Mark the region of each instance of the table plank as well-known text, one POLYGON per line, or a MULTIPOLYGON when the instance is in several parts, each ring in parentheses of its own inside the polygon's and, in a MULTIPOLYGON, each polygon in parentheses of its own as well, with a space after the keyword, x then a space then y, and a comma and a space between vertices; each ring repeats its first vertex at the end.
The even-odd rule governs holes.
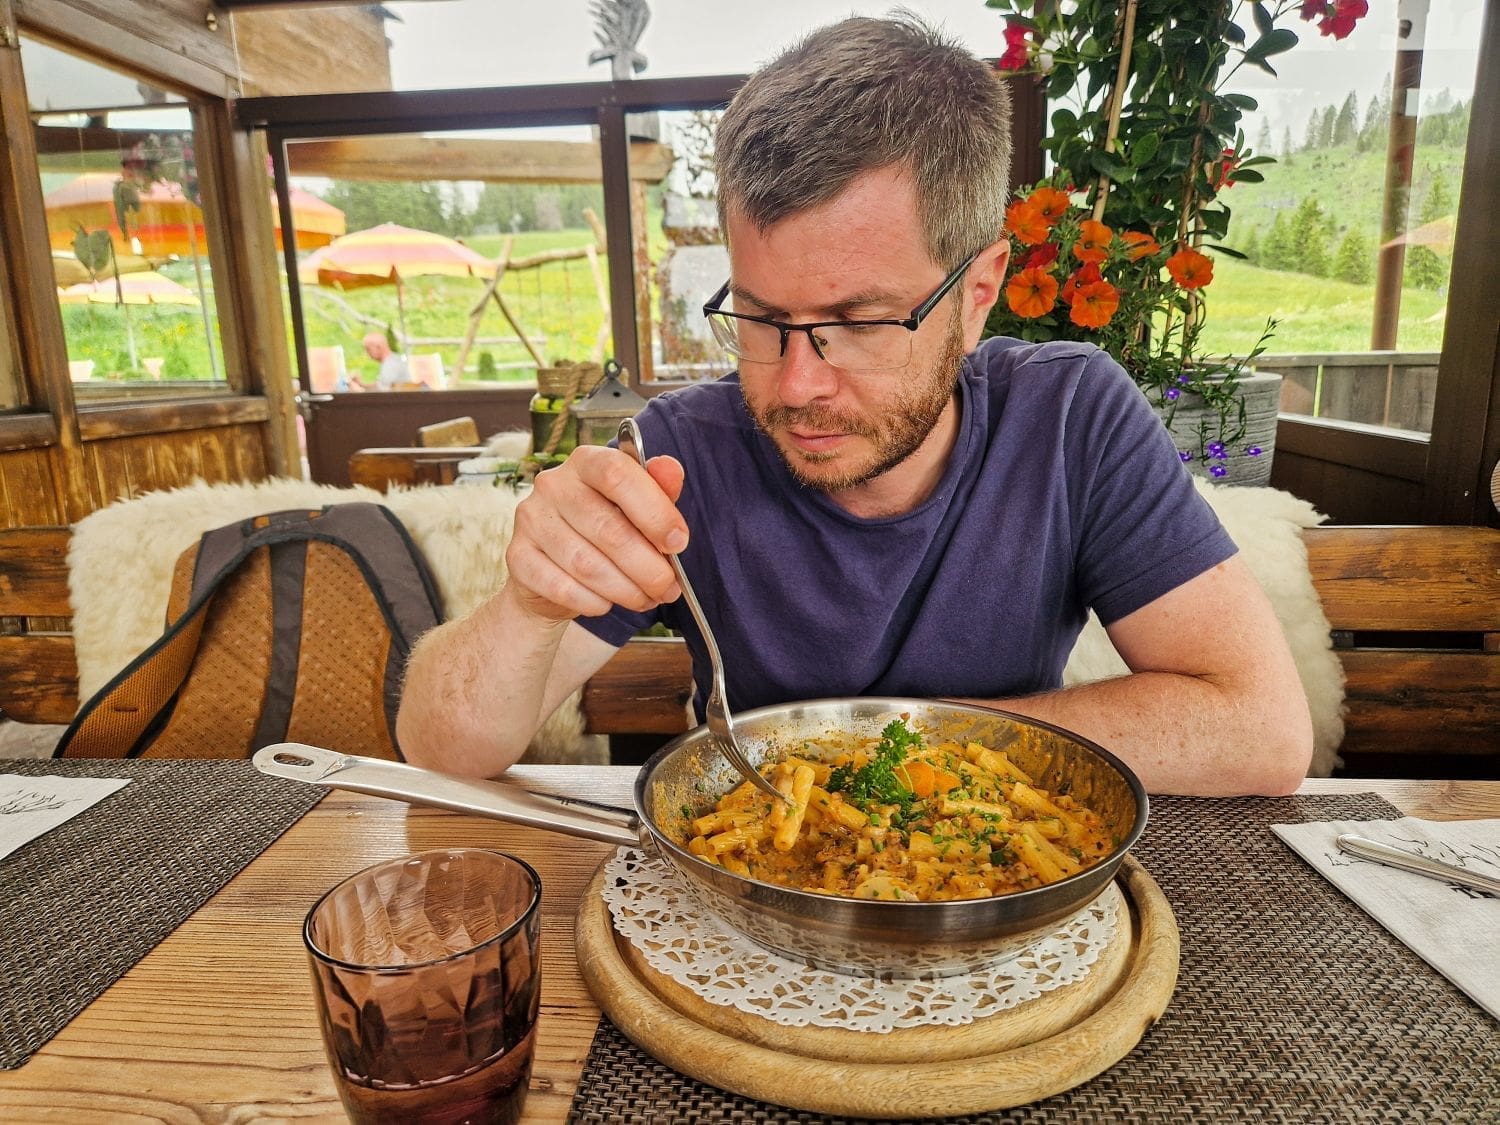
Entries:
MULTIPOLYGON (((543 877, 543 1000, 535 1069, 524 1121, 542 1123, 564 1122, 599 1016, 576 968, 573 923, 584 888, 610 847, 473 817, 334 791, 21 1068, 0 1074, 0 1117, 9 1122, 104 1122, 138 1117, 170 1122, 263 1118, 336 1122, 344 1121, 322 1049, 300 930, 301 919, 319 895, 346 875, 375 862, 435 846, 483 846, 512 851, 535 865, 543 877)), ((1500 815, 1500 782, 1340 780, 1309 780, 1302 793, 1378 792, 1410 815, 1449 820, 1500 815)), ((516 767, 510 778, 529 788, 627 806, 635 770, 622 767, 516 767)))

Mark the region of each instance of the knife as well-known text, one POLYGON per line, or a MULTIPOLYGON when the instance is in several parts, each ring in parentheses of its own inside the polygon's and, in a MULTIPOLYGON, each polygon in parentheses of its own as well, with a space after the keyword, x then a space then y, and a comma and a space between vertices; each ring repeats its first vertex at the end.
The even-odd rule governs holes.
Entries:
POLYGON ((1351 833, 1337 835, 1336 842, 1340 849, 1357 857, 1441 880, 1500 895, 1500 879, 1394 847, 1351 833))

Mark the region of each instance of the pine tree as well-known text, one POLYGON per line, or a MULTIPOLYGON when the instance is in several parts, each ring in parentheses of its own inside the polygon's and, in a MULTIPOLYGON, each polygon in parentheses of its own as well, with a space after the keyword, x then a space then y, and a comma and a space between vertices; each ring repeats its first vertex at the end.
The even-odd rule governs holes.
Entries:
POLYGON ((1339 243, 1332 267, 1332 274, 1335 279, 1361 285, 1369 284, 1373 278, 1373 262, 1369 243, 1359 227, 1351 226, 1339 243))
POLYGON ((1403 282, 1404 286, 1432 290, 1442 289, 1447 280, 1448 272, 1443 261, 1430 247, 1423 245, 1408 245, 1406 255, 1403 282))
POLYGON ((1272 141, 1270 125, 1267 117, 1262 116, 1255 144, 1255 152, 1259 155, 1269 155, 1272 147, 1272 141))
POLYGON ((1380 136, 1385 126, 1381 120, 1381 109, 1379 97, 1371 95, 1356 141, 1356 149, 1362 152, 1371 150, 1377 147, 1380 136))
POLYGON ((1303 151, 1317 151, 1320 147, 1322 116, 1321 110, 1315 108, 1309 117, 1302 147, 1303 151))
POLYGON ((1420 213, 1420 221, 1424 223, 1448 216, 1453 212, 1454 206, 1446 176, 1440 170, 1433 173, 1420 213))
POLYGON ((1316 197, 1308 194, 1299 205, 1290 223, 1290 236, 1295 264, 1292 268, 1313 276, 1328 277, 1330 266, 1327 235, 1324 224, 1324 214, 1316 197))
POLYGON ((1333 126, 1333 144, 1338 145, 1346 145, 1353 144, 1357 138, 1358 128, 1358 111, 1356 94, 1351 90, 1338 111, 1333 126))
POLYGON ((1337 108, 1330 104, 1323 109, 1319 126, 1319 137, 1321 147, 1326 150, 1335 144, 1335 124, 1337 117, 1337 108))
POLYGON ((1277 210, 1270 228, 1261 244, 1260 253, 1260 263, 1264 268, 1286 271, 1298 269, 1297 251, 1292 239, 1291 227, 1285 211, 1277 210))
POLYGON ((1240 242, 1237 248, 1244 254, 1247 262, 1253 265, 1261 265, 1262 249, 1259 228, 1251 228, 1240 242))
POLYGON ((1287 165, 1291 165, 1293 161, 1294 148, 1289 126, 1284 126, 1281 147, 1281 162, 1287 165))

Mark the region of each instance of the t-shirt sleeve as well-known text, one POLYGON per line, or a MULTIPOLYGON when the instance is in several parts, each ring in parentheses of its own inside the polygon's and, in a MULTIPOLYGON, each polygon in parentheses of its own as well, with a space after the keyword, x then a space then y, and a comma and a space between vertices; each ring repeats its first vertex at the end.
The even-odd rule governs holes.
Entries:
POLYGON ((1088 360, 1070 406, 1066 443, 1069 462, 1080 471, 1070 474, 1070 504, 1075 532, 1076 578, 1080 600, 1095 611, 1104 625, 1110 625, 1232 556, 1238 550, 1180 460, 1171 436, 1127 373, 1106 353, 1098 352, 1088 360))

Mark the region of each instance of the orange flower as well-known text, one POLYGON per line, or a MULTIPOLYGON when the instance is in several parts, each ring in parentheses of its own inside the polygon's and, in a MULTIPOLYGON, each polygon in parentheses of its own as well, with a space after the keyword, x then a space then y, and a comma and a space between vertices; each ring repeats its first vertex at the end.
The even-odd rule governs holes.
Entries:
POLYGON ((1213 280, 1213 263, 1207 256, 1194 249, 1185 247, 1175 253, 1167 260, 1166 265, 1169 273, 1175 282, 1184 289, 1199 289, 1205 287, 1213 280))
POLYGON ((1026 201, 1038 208, 1049 225, 1056 223, 1067 211, 1070 205, 1068 193, 1055 188, 1043 186, 1037 188, 1028 196, 1026 201))
POLYGON ((1013 312, 1024 318, 1036 318, 1044 315, 1052 309, 1058 293, 1058 280, 1041 268, 1029 268, 1019 271, 1006 286, 1007 303, 1013 312))
POLYGON ((1080 237, 1073 247, 1073 254, 1078 260, 1088 263, 1102 262, 1108 257, 1109 247, 1113 237, 1113 232, 1105 223, 1090 219, 1080 223, 1080 237))
POLYGON ((1107 325, 1117 310, 1119 303, 1119 292, 1114 286, 1103 280, 1077 287, 1072 299, 1070 317, 1073 323, 1086 328, 1100 328, 1107 325))
POLYGON ((1024 200, 1012 204, 1006 212, 1005 230, 1014 236, 1017 241, 1024 245, 1031 246, 1045 242, 1050 228, 1044 217, 1040 208, 1024 200))
POLYGON ((1134 231, 1127 231, 1122 233, 1121 237, 1128 247, 1127 256, 1132 261, 1158 253, 1161 248, 1158 242, 1147 233, 1134 231))
POLYGON ((1070 275, 1062 287, 1061 296, 1063 301, 1071 304, 1075 293, 1078 288, 1103 281, 1099 266, 1095 263, 1088 263, 1070 275))

